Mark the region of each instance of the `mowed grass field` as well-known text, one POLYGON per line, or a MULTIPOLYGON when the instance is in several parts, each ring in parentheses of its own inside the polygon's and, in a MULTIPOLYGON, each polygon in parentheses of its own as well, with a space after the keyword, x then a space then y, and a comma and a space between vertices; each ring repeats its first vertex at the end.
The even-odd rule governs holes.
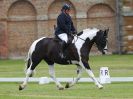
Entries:
MULTIPOLYGON (((130 83, 113 83, 104 85, 104 89, 100 90, 92 83, 78 83, 74 86, 72 88, 68 89, 62 91, 57 89, 54 83, 47 84, 43 85, 39 85, 38 83, 29 83, 26 89, 22 91, 18 91, 18 85, 21 83, 0 83, 0 99, 133 99, 133 82, 128 82, 130 83)), ((115 77, 132 77, 133 75, 133 55, 109 55, 105 56, 90 56, 90 60, 89 62, 92 69, 96 77, 100 76, 99 75, 99 71, 100 67, 106 66, 109 67, 110 75, 110 76, 115 77)), ((0 60, 0 77, 23 77, 25 76, 24 72, 25 64, 24 60, 0 60)), ((76 77, 76 66, 74 65, 61 65, 55 64, 55 69, 57 78, 58 77, 76 77)), ((49 77, 48 71, 48 67, 46 63, 42 61, 37 67, 36 69, 36 73, 34 77, 40 77, 45 76, 49 77)), ((85 72, 84 72, 82 77, 88 77, 87 73, 85 72)), ((62 84, 65 86, 65 83, 62 84)))

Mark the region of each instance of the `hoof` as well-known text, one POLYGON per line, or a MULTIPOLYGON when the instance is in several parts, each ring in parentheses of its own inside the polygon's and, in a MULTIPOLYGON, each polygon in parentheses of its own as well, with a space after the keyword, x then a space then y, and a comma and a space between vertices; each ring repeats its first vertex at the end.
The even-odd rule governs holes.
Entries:
POLYGON ((23 90, 25 87, 22 87, 22 85, 19 85, 19 91, 23 90))
POLYGON ((103 86, 102 85, 98 85, 99 90, 100 89, 103 89, 103 86))
POLYGON ((24 89, 20 86, 22 85, 19 85, 19 89, 20 91, 24 89))
POLYGON ((62 86, 58 86, 56 87, 60 90, 64 90, 64 87, 62 86))
POLYGON ((100 86, 99 89, 103 89, 103 86, 100 86))
POLYGON ((70 88, 70 86, 68 82, 67 81, 65 88, 70 88))

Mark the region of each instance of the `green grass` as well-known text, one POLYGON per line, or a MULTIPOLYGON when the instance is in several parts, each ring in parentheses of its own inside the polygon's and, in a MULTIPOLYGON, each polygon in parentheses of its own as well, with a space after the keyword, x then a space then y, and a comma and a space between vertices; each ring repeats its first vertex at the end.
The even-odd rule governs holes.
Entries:
MULTIPOLYGON (((91 56, 89 62, 90 66, 94 72, 95 75, 98 76, 99 76, 99 73, 100 67, 106 66, 109 67, 110 75, 114 77, 121 77, 132 76, 133 74, 133 55, 111 55, 107 56, 91 56)), ((24 74, 25 64, 24 60, 0 60, 0 77, 24 77, 24 74)), ((55 69, 57 77, 69 77, 76 76, 76 66, 74 65, 61 65, 55 64, 55 69)), ((43 61, 37 66, 36 70, 36 74, 35 77, 48 76, 49 76, 48 72, 48 68, 47 64, 43 61)), ((87 73, 84 72, 83 75, 83 77, 88 77, 87 73)))
POLYGON ((24 90, 22 91, 18 91, 18 83, 1 83, 0 86, 3 86, 1 87, 0 88, 0 99, 34 99, 133 99, 133 84, 131 83, 115 83, 104 85, 104 89, 100 90, 95 87, 94 84, 90 83, 81 83, 77 84, 74 86, 72 88, 61 91, 62 90, 57 90, 54 84, 39 85, 35 83, 30 83, 28 87, 24 90))
MULTIPOLYGON (((18 91, 18 87, 19 83, 0 83, 0 99, 133 99, 133 83, 113 83, 104 85, 104 89, 100 90, 96 88, 96 86, 92 83, 79 83, 69 89, 61 91, 56 88, 55 84, 52 83, 44 85, 40 85, 37 83, 29 83, 29 84, 26 89, 22 91, 18 91)), ((100 67, 105 66, 109 67, 110 75, 114 77, 132 77, 133 75, 133 55, 111 55, 107 56, 91 56, 89 61, 90 65, 96 76, 97 78, 99 75, 99 71, 100 67)), ((23 60, 0 60, 0 77, 24 77, 24 68, 25 68, 23 60)), ((56 64, 55 68, 57 77, 75 77, 76 75, 76 66, 74 65, 63 66, 56 64)), ((46 63, 42 61, 37 67, 36 69, 36 73, 35 77, 49 76, 48 71, 48 67, 46 63)), ((87 73, 84 72, 82 77, 88 77, 87 73)), ((62 84, 65 85, 65 83, 62 84)))

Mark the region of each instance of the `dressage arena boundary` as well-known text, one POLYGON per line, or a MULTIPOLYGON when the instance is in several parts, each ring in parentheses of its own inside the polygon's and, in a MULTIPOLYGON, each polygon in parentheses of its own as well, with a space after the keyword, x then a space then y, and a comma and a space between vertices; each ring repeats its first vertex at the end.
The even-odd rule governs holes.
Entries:
MULTIPOLYGON (((133 82, 133 77, 111 77, 110 80, 112 82, 133 82)), ((0 78, 0 82, 23 82, 25 78, 0 78)), ((76 78, 58 78, 57 77, 58 81, 63 82, 70 82, 74 80, 76 78)), ((91 78, 82 78, 77 82, 93 82, 91 78)), ((40 82, 40 80, 42 77, 39 78, 31 78, 30 77, 29 82, 40 82)), ((48 80, 46 81, 47 83, 54 82, 52 79, 47 77, 43 77, 43 78, 47 78, 44 80, 48 80)), ((96 78, 99 80, 100 80, 100 78, 96 78)))

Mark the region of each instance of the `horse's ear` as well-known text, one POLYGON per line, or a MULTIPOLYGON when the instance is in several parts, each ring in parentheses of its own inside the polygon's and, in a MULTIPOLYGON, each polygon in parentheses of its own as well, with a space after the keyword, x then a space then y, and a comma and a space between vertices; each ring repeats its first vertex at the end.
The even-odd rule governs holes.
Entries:
POLYGON ((104 36, 107 37, 108 36, 109 28, 104 31, 104 36))

